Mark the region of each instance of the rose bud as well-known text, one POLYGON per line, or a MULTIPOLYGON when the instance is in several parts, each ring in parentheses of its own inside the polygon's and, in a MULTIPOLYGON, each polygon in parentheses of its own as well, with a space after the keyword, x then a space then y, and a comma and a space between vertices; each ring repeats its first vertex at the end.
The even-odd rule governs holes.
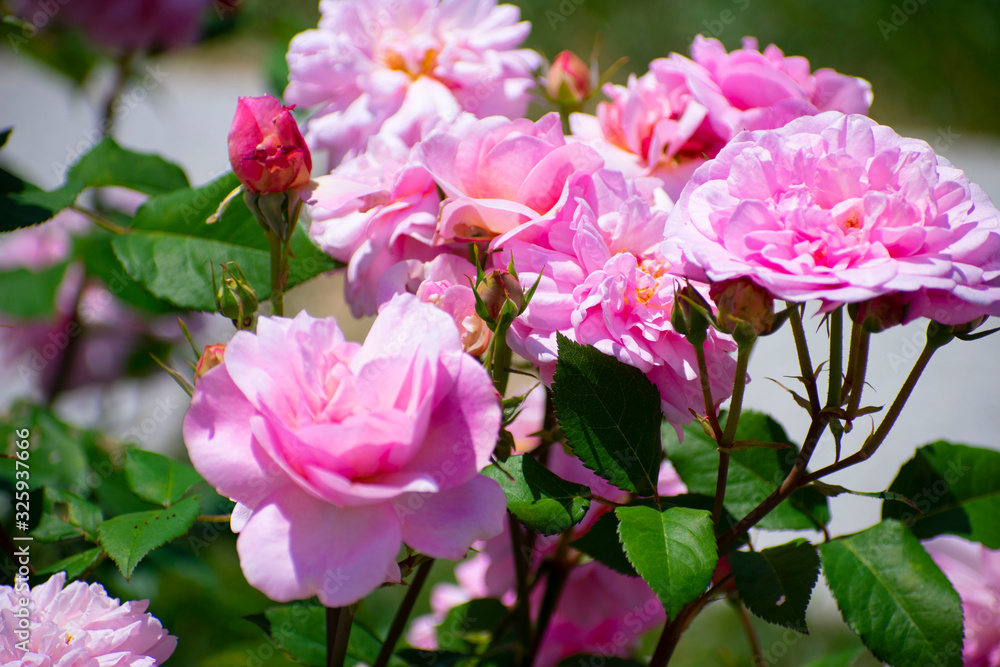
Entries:
POLYGON ((710 296, 717 306, 717 323, 720 329, 728 333, 733 333, 740 324, 746 324, 756 336, 765 335, 771 331, 774 321, 773 298, 769 292, 746 277, 712 283, 710 289, 710 296))
POLYGON ((196 385, 201 377, 210 370, 223 362, 224 358, 225 344, 221 344, 206 345, 202 354, 195 368, 194 381, 196 385))
POLYGON ((489 319, 495 322, 500 316, 506 303, 510 301, 513 306, 512 311, 516 314, 520 309, 524 298, 522 289, 517 279, 507 271, 494 270, 484 278, 476 290, 486 308, 486 313, 489 319))
POLYGON ((546 90, 549 97, 554 101, 563 106, 578 106, 589 97, 592 91, 590 68, 573 52, 567 50, 558 54, 549 69, 546 80, 546 90))
POLYGON ((707 338, 711 308, 698 291, 688 283, 685 286, 675 290, 674 302, 671 317, 671 324, 675 331, 681 335, 685 336, 692 345, 702 345, 707 338))
POLYGON ((228 137, 230 163, 237 177, 248 191, 259 194, 280 192, 301 187, 309 183, 312 164, 310 152, 300 131, 290 111, 293 107, 286 107, 273 97, 265 95, 257 98, 239 97, 236 113, 228 137))
POLYGON ((894 326, 901 324, 905 321, 910 299, 907 295, 895 293, 879 296, 867 301, 848 305, 848 311, 854 321, 861 323, 865 330, 871 333, 878 333, 894 326))
POLYGON ((219 312, 226 317, 230 318, 238 329, 253 329, 253 317, 258 308, 259 302, 254 289, 247 279, 238 265, 234 261, 221 265, 222 271, 222 279, 216 293, 216 304, 219 312))

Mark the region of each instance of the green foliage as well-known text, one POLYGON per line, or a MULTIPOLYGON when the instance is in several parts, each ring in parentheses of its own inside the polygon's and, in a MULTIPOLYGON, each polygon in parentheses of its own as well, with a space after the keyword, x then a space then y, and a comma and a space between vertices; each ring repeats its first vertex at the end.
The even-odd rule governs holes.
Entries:
POLYGON ((557 476, 529 455, 510 456, 505 463, 495 463, 483 471, 484 475, 497 481, 502 487, 507 498, 509 510, 529 528, 542 535, 551 535, 564 532, 581 521, 589 508, 590 504, 589 496, 590 490, 586 485, 571 483, 557 476))
MULTIPOLYGON (((239 185, 236 177, 230 173, 202 187, 175 191, 149 199, 136 214, 131 233, 116 237, 112 242, 113 249, 129 275, 155 296, 180 307, 214 312, 216 305, 212 270, 219 274, 218 266, 227 261, 236 261, 262 301, 270 294, 270 248, 264 233, 240 197, 233 199, 219 220, 212 224, 205 223, 226 196, 239 185)), ((288 288, 337 267, 337 263, 311 243, 300 226, 292 238, 288 288)))
POLYGON ((32 532, 32 536, 42 542, 50 542, 83 537, 96 543, 97 529, 104 517, 99 507, 75 494, 52 487, 45 487, 43 504, 44 512, 39 523, 32 532))
POLYGON ((67 581, 77 579, 95 567, 101 559, 104 552, 100 547, 95 547, 68 557, 58 561, 43 569, 38 571, 37 575, 49 575, 64 571, 67 573, 67 581))
POLYGON ((662 418, 659 392, 640 370, 622 363, 592 347, 575 343, 560 334, 558 338, 559 356, 552 389, 554 405, 561 429, 574 453, 589 469, 620 488, 642 495, 652 495, 655 491, 661 459, 661 453, 658 430, 662 418))
POLYGON ((829 541, 820 547, 821 560, 827 581, 845 620, 877 658, 898 667, 924 667, 930 664, 946 667, 961 667, 963 635, 961 602, 952 585, 910 531, 897 520, 885 520, 871 528, 854 535, 829 541))
POLYGON ((490 638, 490 633, 510 611, 498 600, 493 598, 479 598, 451 609, 445 619, 437 628, 439 650, 468 654, 485 647, 490 638))
POLYGON ((676 507, 659 510, 650 506, 618 507, 616 513, 620 522, 619 535, 629 561, 642 578, 647 582, 663 603, 668 619, 673 619, 683 607, 703 593, 710 583, 717 561, 716 541, 710 511, 676 507))
MULTIPOLYGON (((782 427, 772 418, 762 413, 747 410, 741 413, 735 439, 789 444, 789 449, 754 448, 732 452, 728 474, 724 507, 735 517, 741 518, 754 509, 780 485, 792 468, 799 449, 789 440, 782 427)), ((715 493, 718 471, 717 443, 696 423, 684 427, 684 440, 680 442, 672 425, 664 423, 662 431, 664 450, 678 474, 691 492, 711 496, 715 493)), ((797 491, 758 523, 758 527, 776 530, 806 530, 822 528, 829 520, 830 514, 826 498, 816 489, 805 488, 797 491)))
POLYGON ((26 269, 18 269, 0 272, 0 284, 4 285, 0 293, 0 313, 16 318, 29 319, 50 317, 54 315, 57 303, 57 293, 68 268, 65 262, 37 271, 26 269))
POLYGON ((154 297, 128 275, 115 255, 111 245, 114 235, 103 231, 97 231, 91 234, 74 236, 73 258, 84 264, 88 275, 99 278, 116 298, 141 311, 145 314, 159 314, 177 311, 174 307, 154 297))
POLYGON ((639 576, 626 556, 618 537, 619 523, 617 515, 613 512, 607 512, 598 519, 584 535, 570 544, 573 547, 597 561, 618 572, 630 576, 639 576))
POLYGON ((125 463, 125 474, 130 489, 138 496, 148 502, 168 507, 180 500, 193 485, 204 481, 194 469, 157 453, 134 449, 127 452, 125 463))
POLYGON ((150 551, 186 533, 194 523, 202 507, 197 497, 191 497, 167 509, 124 514, 105 521, 98 526, 98 535, 101 545, 116 564, 124 577, 130 578, 136 566, 150 551))
POLYGON ((898 519, 910 528, 918 538, 925 539, 944 533, 956 535, 979 542, 992 549, 1000 548, 1000 522, 996 521, 1000 513, 1000 452, 941 441, 920 448, 911 460, 903 465, 889 490, 908 497, 919 511, 902 504, 888 501, 882 504, 882 518, 898 519))
POLYGON ((820 562, 815 547, 803 538, 780 546, 753 552, 736 551, 729 554, 728 560, 741 599, 748 609, 763 620, 807 634, 806 610, 820 570, 820 562))

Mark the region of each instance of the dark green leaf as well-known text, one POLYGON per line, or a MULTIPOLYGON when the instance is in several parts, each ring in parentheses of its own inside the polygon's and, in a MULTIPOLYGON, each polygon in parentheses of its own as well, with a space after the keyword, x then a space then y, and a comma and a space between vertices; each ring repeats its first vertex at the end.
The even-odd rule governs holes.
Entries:
POLYGON ((54 314, 57 302, 57 293, 66 273, 68 264, 62 263, 36 272, 26 269, 18 269, 0 272, 0 283, 3 287, 0 291, 0 312, 10 317, 22 319, 51 318, 54 314))
POLYGON ((561 533, 580 522, 590 507, 590 489, 586 485, 571 483, 554 474, 528 454, 509 457, 505 463, 495 463, 483 471, 484 475, 497 481, 504 490, 510 511, 527 526, 539 534, 546 535, 561 533))
POLYGON ((153 296, 127 274, 121 263, 115 255, 111 243, 114 236, 103 231, 74 237, 74 257, 83 262, 89 275, 95 276, 103 281, 110 292, 117 298, 132 306, 151 313, 159 313, 175 312, 176 308, 153 296))
POLYGON ((619 520, 614 512, 607 512, 599 518, 583 536, 572 542, 571 546, 617 572, 629 576, 639 576, 629 561, 619 540, 618 532, 619 520))
POLYGON ((827 542, 820 547, 821 560, 827 581, 845 620, 877 658, 898 667, 962 667, 963 628, 961 602, 952 585, 910 531, 896 520, 885 520, 861 533, 827 542))
MULTIPOLYGON (((216 309, 212 270, 214 265, 217 281, 220 263, 236 261, 262 301, 270 295, 270 249, 264 233, 240 197, 234 198, 218 222, 206 225, 206 219, 215 212, 219 204, 238 184, 234 175, 228 174, 200 188, 181 190, 151 198, 137 212, 131 233, 116 237, 112 242, 113 249, 129 275, 155 296, 179 307, 211 311, 216 309)), ((292 287, 339 265, 313 245, 300 225, 291 242, 292 258, 290 262, 288 287, 292 287)))
POLYGON ((67 573, 67 582, 71 581, 78 578, 92 568, 100 559, 103 552, 102 548, 96 547, 63 559, 37 572, 40 575, 49 575, 64 571, 67 573))
POLYGON ((115 517, 100 524, 98 531, 101 546, 115 562, 125 579, 130 578, 135 567, 150 551, 185 534, 194 523, 200 511, 200 504, 197 497, 191 497, 182 501, 170 508, 152 511, 131 513, 115 517))
POLYGON ((763 620, 807 634, 806 610, 821 567, 815 547, 803 538, 783 545, 756 552, 733 551, 727 558, 735 579, 735 583, 741 598, 748 609, 763 620))
POLYGON ((45 487, 43 504, 44 513, 38 526, 31 533, 37 540, 45 542, 84 537, 92 542, 97 540, 97 527, 103 520, 103 514, 100 508, 73 493, 52 487, 45 487))
POLYGON ((498 600, 493 598, 480 598, 451 609, 446 618, 437 629, 438 646, 441 650, 468 653, 478 646, 482 646, 489 641, 491 632, 508 613, 508 609, 498 600))
MULTIPOLYGON (((754 509, 778 487, 786 477, 798 455, 798 450, 790 441, 781 426, 769 416, 755 411, 744 411, 741 416, 735 439, 786 443, 790 449, 777 450, 757 448, 732 452, 728 473, 725 507, 734 517, 742 518, 754 509)), ((697 423, 684 427, 684 441, 679 441, 673 426, 665 423, 662 431, 664 448, 675 469, 691 492, 714 496, 718 471, 718 458, 717 445, 697 423)), ((826 498, 815 489, 804 488, 797 491, 758 523, 761 528, 779 530, 807 530, 820 528, 829 521, 830 516, 826 498)))
POLYGON ((129 488, 141 498, 151 503, 169 506, 179 501, 193 485, 205 480, 191 467, 173 460, 160 454, 143 450, 133 449, 126 453, 125 472, 129 488))
POLYGON ((658 431, 662 417, 659 392, 640 370, 622 363, 592 347, 574 343, 560 334, 558 338, 559 356, 554 377, 553 401, 559 424, 576 456, 591 470, 620 488, 643 495, 652 495, 655 491, 661 459, 661 451, 658 431))
POLYGON ((904 464, 888 490, 909 498, 919 511, 894 502, 884 502, 882 508, 882 517, 898 519, 910 528, 918 538, 925 539, 944 533, 956 535, 980 542, 993 550, 1000 547, 1000 452, 992 450, 939 441, 920 448, 911 460, 904 464))
POLYGON ((866 652, 863 646, 849 648, 808 663, 807 667, 849 667, 854 664, 858 657, 866 652))
POLYGON ((264 614, 269 624, 269 633, 276 643, 294 659, 302 664, 314 667, 326 667, 325 607, 310 606, 297 603, 284 606, 268 608, 264 614))
POLYGON ((710 583, 717 561, 716 541, 710 512, 677 507, 660 510, 644 506, 618 507, 616 513, 620 522, 619 535, 629 561, 642 578, 649 584, 664 606, 668 619, 673 619, 683 607, 703 593, 710 583))

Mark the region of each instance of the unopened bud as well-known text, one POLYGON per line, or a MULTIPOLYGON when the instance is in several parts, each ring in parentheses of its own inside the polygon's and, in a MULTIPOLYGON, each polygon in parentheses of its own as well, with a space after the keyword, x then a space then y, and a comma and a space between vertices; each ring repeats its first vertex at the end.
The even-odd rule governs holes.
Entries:
POLYGON ((213 368, 221 364, 224 359, 225 344, 206 345, 204 350, 195 368, 194 382, 196 384, 203 375, 213 368))
POLYGON ((491 320, 496 321, 500 316, 505 306, 509 301, 512 305, 512 310, 516 314, 521 307, 523 300, 523 291, 517 279, 507 271, 494 270, 484 278, 476 290, 486 308, 486 313, 491 320))
POLYGON ((707 330, 709 326, 709 314, 712 308, 696 289, 689 284, 675 291, 673 308, 671 316, 671 324, 676 332, 686 337, 692 345, 702 345, 707 338, 707 330))
POLYGON ((848 305, 848 311, 854 321, 860 323, 867 332, 874 333, 880 332, 904 322, 909 307, 907 298, 901 294, 886 294, 864 302, 848 305))
POLYGON ((746 277, 742 277, 713 283, 710 288, 710 295, 717 307, 717 323, 720 330, 733 334, 741 324, 749 329, 748 334, 758 336, 765 335, 771 331, 774 321, 773 297, 769 292, 746 277))
POLYGON ((226 317, 232 320, 238 329, 251 329, 253 322, 253 316, 256 312, 259 304, 255 291, 239 267, 234 261, 222 265, 222 279, 216 293, 216 300, 218 311, 226 317))
POLYGON ((591 71, 587 64, 574 53, 567 50, 558 54, 549 69, 546 80, 546 90, 549 98, 561 105, 571 107, 578 106, 590 96, 592 90, 591 81, 591 71))

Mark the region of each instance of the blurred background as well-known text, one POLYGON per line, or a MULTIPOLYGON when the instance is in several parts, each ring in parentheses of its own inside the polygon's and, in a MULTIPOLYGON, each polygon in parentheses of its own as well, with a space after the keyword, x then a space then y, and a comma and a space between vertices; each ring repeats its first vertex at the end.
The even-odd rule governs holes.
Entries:
MULTIPOLYGON (((730 50, 746 35, 809 59, 813 68, 828 67, 870 80, 875 94, 871 117, 903 134, 925 139, 984 188, 996 203, 1000 194, 1000 2, 850 0, 834 3, 811 0, 704 0, 697 2, 650 0, 520 0, 522 17, 534 25, 528 45, 550 59, 567 47, 587 59, 600 35, 599 63, 606 68, 623 56, 629 60, 612 80, 623 83, 629 73, 644 74, 649 61, 674 51, 686 54, 695 34, 719 38, 730 50)), ((238 95, 281 94, 287 74, 284 57, 290 37, 318 24, 316 1, 219 0, 206 11, 199 42, 127 63, 131 76, 120 78, 123 63, 57 20, 31 26, 6 19, 0 33, 0 128, 15 128, 0 156, 0 165, 46 189, 60 185, 65 166, 95 143, 112 89, 122 94, 113 134, 128 149, 156 152, 184 167, 192 184, 202 184, 229 170, 225 139, 238 95)), ((196 541, 182 539, 154 553, 127 583, 105 562, 96 576, 116 596, 153 599, 151 609, 182 642, 168 665, 252 666, 289 664, 244 617, 261 612, 269 603, 241 580, 231 535, 210 525, 196 541)), ((941 439, 1000 448, 1000 338, 953 344, 939 352, 903 414, 902 422, 871 464, 829 481, 868 491, 884 490, 917 446, 941 439)), ((166 374, 146 364, 120 382, 63 393, 55 405, 57 415, 76 426, 102 430, 129 443, 184 457, 179 428, 187 398, 166 374), (150 431, 134 429, 148 418, 159 400, 181 405, 150 431)), ((747 404, 775 415, 795 440, 803 435, 807 420, 785 393, 766 379, 797 374, 787 330, 763 341, 751 366, 747 404)), ((814 633, 804 638, 758 624, 765 646, 778 647, 776 665, 797 665, 852 643, 829 598, 819 586, 810 612, 814 633)), ((746 665, 750 659, 735 617, 726 609, 711 609, 698 619, 679 649, 676 665, 746 665)), ((872 340, 870 380, 872 401, 891 401, 921 346, 922 325, 915 324, 880 334, 872 340)), ((326 276, 292 293, 290 310, 307 305, 314 315, 336 314, 353 339, 362 339, 368 322, 352 322, 342 302, 338 278, 326 276)), ((878 502, 866 498, 834 498, 832 534, 846 534, 878 521, 878 502)), ((382 632, 399 591, 381 591, 362 607, 360 619, 376 633, 382 632)), ((195 336, 199 344, 219 342, 233 333, 230 323, 209 318, 195 336)), ((12 376, 0 390, 0 408, 27 392, 12 376)), ((759 536, 760 545, 786 541, 789 534, 759 536)), ((832 447, 821 447, 815 464, 832 461, 832 447)), ((433 577, 448 578, 447 567, 438 566, 433 577)), ((822 331, 811 338, 818 347, 822 331)))

